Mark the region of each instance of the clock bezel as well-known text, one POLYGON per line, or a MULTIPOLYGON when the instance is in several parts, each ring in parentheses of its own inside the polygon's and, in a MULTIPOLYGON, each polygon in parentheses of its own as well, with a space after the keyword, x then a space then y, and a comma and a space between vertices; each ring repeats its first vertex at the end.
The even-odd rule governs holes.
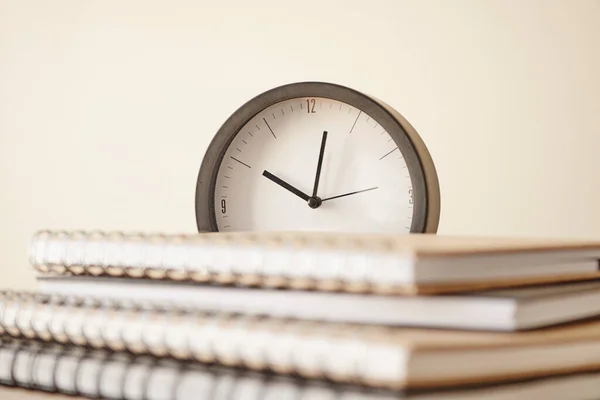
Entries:
POLYGON ((214 194, 217 177, 224 156, 231 143, 245 124, 265 109, 277 103, 295 98, 314 97, 326 98, 346 103, 366 113, 386 130, 404 156, 411 179, 413 194, 413 217, 409 233, 437 233, 440 215, 440 190, 436 169, 431 156, 421 137, 410 123, 397 111, 385 103, 373 97, 351 88, 337 84, 324 82, 297 82, 276 87, 259 94, 242 105, 224 122, 211 141, 204 155, 197 178, 195 200, 196 225, 199 232, 218 232, 214 194))

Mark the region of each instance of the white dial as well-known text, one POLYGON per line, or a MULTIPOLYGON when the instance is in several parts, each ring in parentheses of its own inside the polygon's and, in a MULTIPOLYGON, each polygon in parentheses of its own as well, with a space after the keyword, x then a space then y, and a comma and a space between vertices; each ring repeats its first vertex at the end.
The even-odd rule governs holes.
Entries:
POLYGON ((410 172, 400 148, 380 123, 364 111, 343 102, 321 97, 301 97, 276 103, 261 111, 244 124, 227 148, 216 173, 214 189, 214 219, 219 231, 311 230, 410 233, 413 214, 413 194, 410 172), (316 196, 313 194, 322 144, 324 148, 316 196))

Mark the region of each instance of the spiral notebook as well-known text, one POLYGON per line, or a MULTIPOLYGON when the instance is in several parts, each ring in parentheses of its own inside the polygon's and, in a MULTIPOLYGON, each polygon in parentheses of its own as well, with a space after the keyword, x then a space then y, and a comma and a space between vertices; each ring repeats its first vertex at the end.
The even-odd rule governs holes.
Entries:
POLYGON ((0 398, 8 400, 84 400, 76 396, 117 400, 363 400, 462 400, 479 399, 502 400, 573 400, 575 394, 581 399, 591 399, 597 397, 600 380, 600 373, 596 372, 563 375, 548 379, 544 378, 524 380, 501 385, 479 385, 448 390, 412 391, 388 391, 316 380, 309 380, 214 366, 204 366, 183 361, 160 359, 154 357, 120 352, 109 352, 97 349, 83 349, 68 345, 44 344, 26 340, 6 339, 0 341, 0 385, 11 390, 0 388, 0 398), (42 392, 53 393, 46 397, 42 392))
POLYGON ((142 306, 133 302, 114 302, 92 297, 79 298, 20 292, 2 294, 0 301, 0 334, 49 343, 68 344, 86 348, 120 351, 251 370, 391 390, 457 387, 469 384, 495 383, 600 369, 600 359, 594 355, 600 353, 600 320, 517 333, 468 332, 305 321, 291 319, 196 311, 192 308, 182 309, 142 306))
POLYGON ((340 293, 269 288, 248 288, 187 282, 109 277, 69 276, 42 276, 37 279, 40 293, 74 296, 89 296, 118 301, 135 301, 141 304, 155 304, 164 307, 191 307, 208 312, 213 310, 251 315, 259 315, 319 321, 347 322, 361 324, 374 324, 481 330, 501 330, 512 331, 532 329, 594 317, 600 315, 600 281, 569 282, 545 285, 476 291, 441 295, 397 296, 376 294, 340 293))
POLYGON ((391 294, 437 293, 599 278, 600 241, 475 237, 416 234, 406 235, 323 232, 264 232, 202 233, 185 235, 139 234, 118 232, 40 231, 33 236, 29 247, 30 263, 42 273, 81 275, 99 275, 206 282, 244 286, 252 286, 391 294))

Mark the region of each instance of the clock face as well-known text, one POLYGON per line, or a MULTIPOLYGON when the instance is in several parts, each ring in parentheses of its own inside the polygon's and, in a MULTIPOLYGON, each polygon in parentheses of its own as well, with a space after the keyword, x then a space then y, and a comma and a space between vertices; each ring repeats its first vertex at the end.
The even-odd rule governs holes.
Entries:
POLYGON ((226 123, 209 148, 199 176, 196 205, 199 230, 238 231, 278 231, 293 230, 409 233, 426 230, 431 193, 428 193, 419 155, 397 119, 367 97, 364 106, 350 95, 346 102, 343 96, 315 95, 295 96, 279 99, 272 94, 258 97, 246 105, 252 112, 242 109, 236 115, 247 115, 241 119, 234 117, 226 123))
POLYGON ((325 98, 294 98, 272 105, 255 116, 243 126, 225 153, 217 174, 214 196, 217 205, 216 221, 219 231, 262 230, 325 230, 360 231, 364 230, 409 232, 413 213, 412 184, 404 157, 390 135, 370 115, 346 103, 325 98), (323 142, 324 148, 316 196, 312 196, 323 142), (295 193, 286 183, 304 194, 295 193))

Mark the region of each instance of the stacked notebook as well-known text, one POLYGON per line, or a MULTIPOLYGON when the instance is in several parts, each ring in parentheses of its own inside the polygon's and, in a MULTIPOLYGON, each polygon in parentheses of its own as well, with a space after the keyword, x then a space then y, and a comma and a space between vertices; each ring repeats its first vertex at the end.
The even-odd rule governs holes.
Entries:
POLYGON ((53 231, 36 233, 29 244, 30 263, 38 272, 38 292, 0 292, 0 385, 93 398, 120 399, 420 399, 587 399, 596 397, 600 381, 600 242, 580 241, 458 237, 435 235, 386 235, 315 232, 248 232, 175 235, 53 231))

